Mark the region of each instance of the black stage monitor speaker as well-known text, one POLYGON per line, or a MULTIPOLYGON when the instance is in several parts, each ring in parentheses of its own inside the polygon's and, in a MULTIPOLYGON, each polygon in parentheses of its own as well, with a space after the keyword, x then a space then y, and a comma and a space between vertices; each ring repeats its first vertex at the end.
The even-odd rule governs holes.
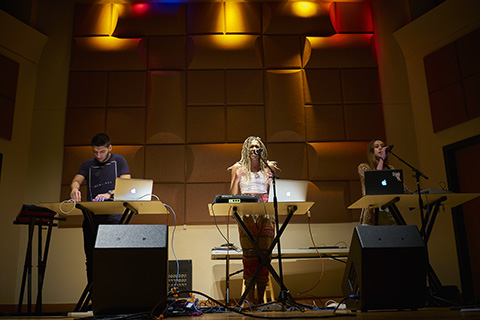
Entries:
POLYGON ((354 295, 358 297, 347 299, 346 304, 349 309, 363 311, 385 309, 416 309, 424 306, 426 299, 426 286, 427 252, 417 227, 404 225, 400 226, 361 226, 355 227, 350 247, 348 258, 342 283, 342 290, 345 298, 354 295))
MULTIPOLYGON (((99 225, 94 252, 92 297, 93 311, 95 315, 104 315, 127 314, 149 311, 156 305, 166 298, 168 281, 168 225, 99 225)), ((167 303, 163 302, 158 306, 163 309, 167 303)))

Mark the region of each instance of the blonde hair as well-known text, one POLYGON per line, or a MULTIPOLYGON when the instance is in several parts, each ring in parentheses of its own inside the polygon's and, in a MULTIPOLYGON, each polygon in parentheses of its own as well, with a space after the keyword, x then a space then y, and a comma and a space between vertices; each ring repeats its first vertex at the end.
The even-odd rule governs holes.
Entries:
MULTIPOLYGON (((378 160, 376 159, 374 151, 375 147, 375 142, 378 141, 382 141, 385 145, 385 140, 381 138, 377 138, 372 140, 371 140, 368 145, 367 152, 367 162, 370 167, 374 170, 377 168, 378 164, 378 160)), ((386 167, 388 167, 388 165, 385 160, 384 165, 386 167)))
MULTIPOLYGON (((253 141, 257 141, 262 149, 261 156, 268 163, 272 165, 276 170, 277 168, 276 162, 270 161, 267 160, 268 156, 267 150, 265 145, 260 137, 252 136, 246 138, 243 144, 241 154, 241 159, 233 165, 239 165, 243 167, 246 171, 246 177, 247 181, 250 179, 251 171, 250 146, 253 141)), ((260 167, 261 171, 266 171, 267 167, 263 161, 260 161, 260 167)), ((227 169, 230 170, 234 167, 232 166, 227 169)))

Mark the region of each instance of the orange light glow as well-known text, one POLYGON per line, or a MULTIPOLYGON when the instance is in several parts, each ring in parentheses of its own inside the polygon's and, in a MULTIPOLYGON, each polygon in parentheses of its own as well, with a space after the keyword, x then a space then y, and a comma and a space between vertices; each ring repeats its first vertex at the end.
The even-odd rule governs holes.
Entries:
POLYGON ((225 34, 223 35, 212 35, 213 43, 217 46, 222 48, 231 50, 236 49, 243 48, 248 42, 252 40, 252 36, 250 35, 235 35, 225 34))
POLYGON ((292 2, 292 9, 293 13, 297 16, 306 18, 316 16, 319 11, 319 6, 317 3, 304 1, 300 1, 296 2, 292 2))
POLYGON ((244 12, 237 3, 225 3, 225 16, 226 32, 242 32, 246 31, 245 19, 244 12))
POLYGON ((79 39, 76 41, 81 41, 86 48, 94 49, 98 50, 107 51, 116 51, 129 50, 136 49, 140 40, 141 39, 120 39, 115 37, 107 36, 105 37, 93 37, 89 38, 79 39))

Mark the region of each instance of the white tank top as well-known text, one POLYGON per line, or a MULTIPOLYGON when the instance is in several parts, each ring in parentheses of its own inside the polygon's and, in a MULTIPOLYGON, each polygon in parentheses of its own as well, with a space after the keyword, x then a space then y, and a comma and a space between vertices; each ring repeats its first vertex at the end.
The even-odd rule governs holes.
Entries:
POLYGON ((263 170, 258 172, 250 172, 250 181, 247 181, 246 176, 242 176, 240 180, 240 190, 242 194, 264 194, 268 193, 268 181, 263 170))

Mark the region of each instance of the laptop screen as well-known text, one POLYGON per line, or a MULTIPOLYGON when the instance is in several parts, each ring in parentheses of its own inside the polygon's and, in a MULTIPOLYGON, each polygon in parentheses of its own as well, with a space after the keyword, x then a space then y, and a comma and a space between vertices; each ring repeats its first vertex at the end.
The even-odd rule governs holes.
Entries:
MULTIPOLYGON (((276 188, 277 202, 304 202, 306 201, 308 186, 308 181, 304 180, 298 180, 276 179, 276 188)), ((269 197, 268 202, 273 202, 273 183, 270 184, 269 197)))
POLYGON ((149 179, 131 179, 117 178, 116 180, 114 201, 150 201, 151 199, 153 187, 153 180, 149 179))
POLYGON ((365 171, 365 185, 366 195, 373 195, 396 194, 404 194, 403 173, 402 169, 386 169, 384 170, 371 170, 365 171))

